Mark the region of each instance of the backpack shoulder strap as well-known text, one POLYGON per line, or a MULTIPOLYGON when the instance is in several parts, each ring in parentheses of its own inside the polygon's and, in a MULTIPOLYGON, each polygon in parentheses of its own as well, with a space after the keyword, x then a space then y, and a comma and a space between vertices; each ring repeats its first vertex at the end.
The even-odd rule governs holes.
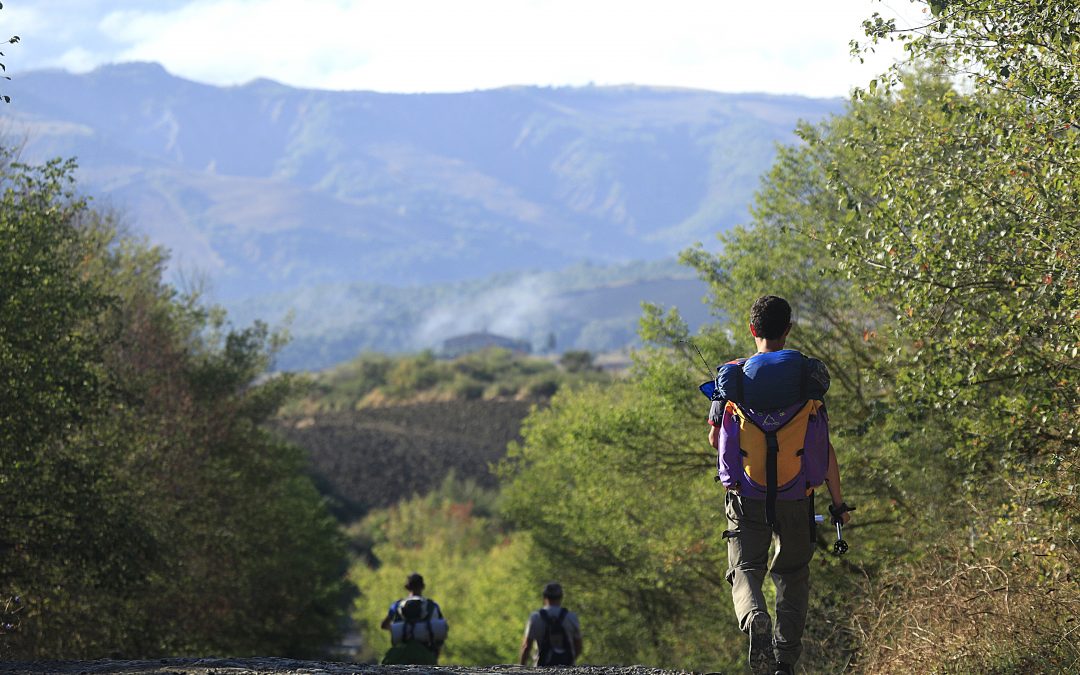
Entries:
POLYGON ((800 362, 799 399, 801 401, 806 401, 809 397, 808 391, 809 381, 809 357, 802 355, 800 362))
POLYGON ((550 613, 545 609, 541 609, 539 612, 540 616, 545 624, 546 629, 549 630, 554 627, 561 626, 564 619, 568 612, 568 609, 559 607, 561 608, 557 614, 550 613))

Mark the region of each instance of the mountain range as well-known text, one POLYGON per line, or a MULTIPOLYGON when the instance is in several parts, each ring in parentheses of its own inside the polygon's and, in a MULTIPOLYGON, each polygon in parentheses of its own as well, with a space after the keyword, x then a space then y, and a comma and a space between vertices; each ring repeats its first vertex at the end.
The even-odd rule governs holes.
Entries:
MULTIPOLYGON (((841 109, 841 100, 631 86, 568 88, 516 87, 451 94, 395 94, 297 89, 264 79, 233 87, 215 87, 175 77, 156 64, 131 63, 103 67, 83 75, 48 70, 20 74, 5 86, 13 102, 0 108, 0 134, 30 162, 57 156, 78 158, 80 187, 100 203, 120 210, 133 231, 170 250, 172 275, 206 280, 213 298, 241 317, 258 307, 292 309, 298 338, 310 324, 331 325, 342 336, 341 316, 325 317, 358 287, 424 296, 423 287, 467 288, 479 281, 487 294, 501 283, 520 284, 520 275, 542 275, 570 268, 615 266, 625 270, 636 261, 660 261, 745 219, 752 194, 774 157, 776 143, 792 143, 797 120, 818 120, 841 109)), ((387 345, 356 343, 346 349, 383 348, 387 345)))

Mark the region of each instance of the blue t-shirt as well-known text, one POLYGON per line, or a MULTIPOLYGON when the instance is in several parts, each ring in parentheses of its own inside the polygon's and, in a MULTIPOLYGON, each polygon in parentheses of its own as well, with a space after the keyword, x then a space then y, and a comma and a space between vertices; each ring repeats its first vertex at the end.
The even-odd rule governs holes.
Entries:
POLYGON ((742 379, 742 400, 737 402, 751 409, 760 410, 784 408, 807 399, 822 399, 829 386, 829 374, 823 363, 816 359, 808 358, 796 350, 786 349, 778 351, 755 354, 747 359, 730 363, 720 367, 717 379, 719 398, 734 400, 738 399, 737 377, 742 379), (807 378, 805 392, 802 387, 804 371, 807 378))

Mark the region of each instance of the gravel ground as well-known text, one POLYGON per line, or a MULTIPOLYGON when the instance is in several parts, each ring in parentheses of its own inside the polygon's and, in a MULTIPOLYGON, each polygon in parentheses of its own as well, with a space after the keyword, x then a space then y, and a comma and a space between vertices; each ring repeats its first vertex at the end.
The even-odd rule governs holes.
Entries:
MULTIPOLYGON (((552 670, 510 665, 485 667, 425 666, 388 666, 335 662, 314 662, 275 658, 205 658, 201 659, 168 659, 135 661, 113 660, 33 662, 0 662, 0 673, 9 673, 77 675, 123 674, 128 675, 414 675, 475 675, 492 674, 515 675, 552 675, 552 670)), ((559 675, 690 675, 681 671, 668 671, 642 666, 590 666, 558 669, 559 675)))

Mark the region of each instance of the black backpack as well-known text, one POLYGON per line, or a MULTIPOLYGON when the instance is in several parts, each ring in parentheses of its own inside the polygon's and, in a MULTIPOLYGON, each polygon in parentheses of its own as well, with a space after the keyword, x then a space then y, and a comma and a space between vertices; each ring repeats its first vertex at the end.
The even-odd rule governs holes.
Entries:
POLYGON ((399 603, 396 618, 405 623, 403 641, 409 641, 413 640, 415 625, 419 623, 426 623, 428 642, 427 646, 433 647, 433 631, 430 623, 434 612, 434 604, 431 600, 417 596, 412 596, 399 603))
POLYGON ((575 657, 571 640, 564 627, 563 622, 568 612, 565 608, 561 608, 557 617, 549 615, 546 610, 541 609, 539 614, 545 624, 544 636, 539 641, 538 666, 574 665, 575 657))

